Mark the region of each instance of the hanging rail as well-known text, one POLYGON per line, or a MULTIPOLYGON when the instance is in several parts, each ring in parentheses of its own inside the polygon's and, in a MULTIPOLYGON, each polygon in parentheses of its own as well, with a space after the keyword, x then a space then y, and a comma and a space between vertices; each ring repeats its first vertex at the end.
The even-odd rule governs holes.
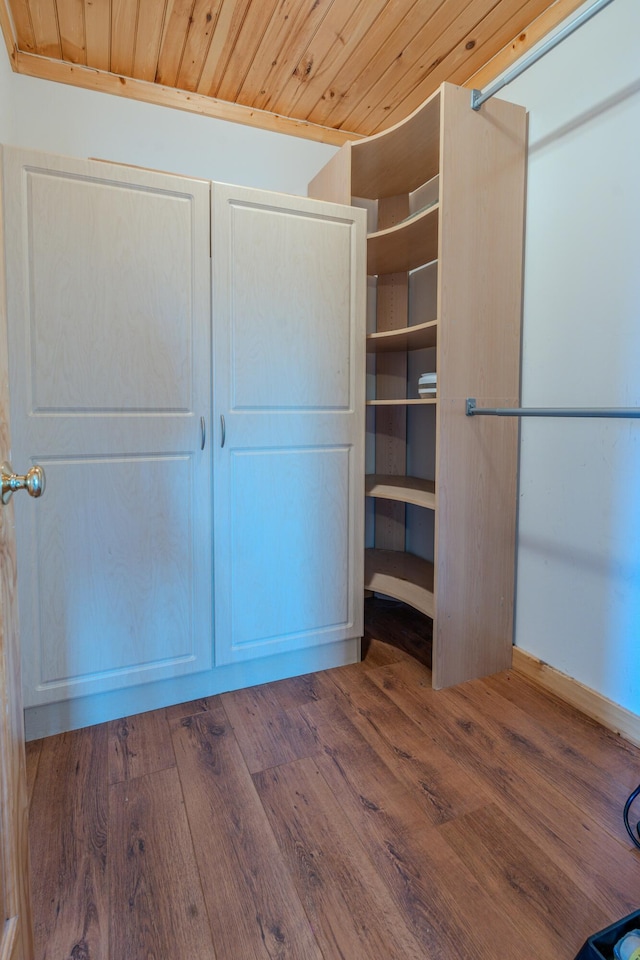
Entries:
POLYGON ((477 111, 483 103, 492 97, 500 90, 515 79, 578 28, 610 3, 613 0, 597 0, 594 4, 569 23, 556 34, 546 41, 530 55, 519 62, 512 70, 508 72, 499 80, 485 91, 475 89, 471 91, 471 106, 473 110, 477 111))
POLYGON ((477 408, 475 398, 466 398, 466 416, 473 416, 483 415, 488 416, 519 417, 556 417, 579 418, 610 418, 621 419, 625 418, 640 419, 640 407, 634 408, 534 408, 477 408))

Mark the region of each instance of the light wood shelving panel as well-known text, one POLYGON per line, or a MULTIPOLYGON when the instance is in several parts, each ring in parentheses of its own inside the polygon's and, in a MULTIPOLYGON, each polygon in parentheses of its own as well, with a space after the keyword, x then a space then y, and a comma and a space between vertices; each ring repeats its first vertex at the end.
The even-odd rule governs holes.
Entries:
POLYGON ((389 274, 409 271, 437 259, 439 211, 438 206, 433 206, 411 218, 386 229, 369 234, 367 246, 367 271, 369 275, 389 274))
POLYGON ((427 398, 414 398, 380 399, 374 399, 367 401, 367 406, 414 406, 431 404, 435 404, 437 401, 435 397, 429 397, 427 398))
POLYGON ((478 112, 471 110, 468 90, 445 84, 406 120, 370 138, 344 145, 308 187, 311 197, 364 204, 377 212, 377 223, 368 235, 367 260, 369 276, 375 277, 377 330, 367 335, 366 350, 376 358, 376 395, 366 403, 375 409, 375 473, 366 478, 364 495, 375 500, 374 547, 365 551, 365 588, 402 600, 433 619, 433 686, 439 688, 498 671, 512 665, 517 445, 516 422, 465 416, 465 397, 474 396, 482 406, 518 405, 526 137, 526 110, 493 97, 478 112), (437 371, 437 395, 415 399, 418 384, 408 385, 422 361, 437 371), (409 296, 414 271, 423 278, 413 291, 431 283, 426 315, 421 315, 421 296, 409 296), (417 542, 431 527, 426 521, 415 524, 423 509, 434 517, 433 543, 417 542), (420 471, 433 472, 429 479, 407 475, 417 459, 420 471), (429 457, 416 457, 415 444, 429 444, 429 457), (416 352, 433 347, 428 361, 416 352))
POLYGON ((375 199, 391 197, 412 192, 439 173, 441 99, 439 91, 404 121, 385 131, 352 144, 352 151, 349 175, 351 196, 375 199))
POLYGON ((374 548, 365 550, 365 589, 389 595, 408 604, 433 619, 435 615, 434 592, 434 566, 426 560, 406 552, 374 548))
POLYGON ((400 501, 429 509, 434 510, 436 505, 435 496, 435 483, 418 477, 389 475, 378 475, 370 474, 365 479, 365 495, 370 497, 400 501))
POLYGON ((373 353, 380 352, 405 352, 409 349, 422 349, 436 346, 437 338, 437 319, 394 330, 371 333, 367 337, 367 352, 373 353))

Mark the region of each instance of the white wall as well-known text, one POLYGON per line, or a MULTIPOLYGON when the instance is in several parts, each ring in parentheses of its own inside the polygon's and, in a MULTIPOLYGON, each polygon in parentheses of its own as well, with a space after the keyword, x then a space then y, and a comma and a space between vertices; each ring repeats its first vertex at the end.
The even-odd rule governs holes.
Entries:
POLYGON ((12 110, 10 96, 10 88, 12 81, 12 73, 5 47, 0 39, 0 143, 10 142, 12 127, 12 110))
MULTIPOLYGON (((639 0, 616 0, 498 95, 528 107, 530 122, 523 341, 522 398, 524 406, 640 406, 640 59, 636 50, 640 24, 639 0)), ((625 420, 522 420, 516 644, 635 713, 640 713, 640 421, 625 420)))
POLYGON ((0 142, 78 157, 97 157, 194 176, 306 196, 308 182, 336 151, 335 147, 250 127, 12 73, 4 46, 0 53, 0 142))

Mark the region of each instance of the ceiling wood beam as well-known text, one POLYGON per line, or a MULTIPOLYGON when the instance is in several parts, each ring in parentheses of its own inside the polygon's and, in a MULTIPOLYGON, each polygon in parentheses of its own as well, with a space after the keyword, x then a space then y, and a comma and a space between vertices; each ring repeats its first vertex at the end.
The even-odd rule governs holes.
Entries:
POLYGON ((16 51, 11 59, 17 73, 38 78, 67 84, 194 113, 212 118, 221 119, 338 146, 349 140, 359 140, 362 136, 346 131, 338 130, 225 101, 144 81, 129 78, 79 65, 16 51))

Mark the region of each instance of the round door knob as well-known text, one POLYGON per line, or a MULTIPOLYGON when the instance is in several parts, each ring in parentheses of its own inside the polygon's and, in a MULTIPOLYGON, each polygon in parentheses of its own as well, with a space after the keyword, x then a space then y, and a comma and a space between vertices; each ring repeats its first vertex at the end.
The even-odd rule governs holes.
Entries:
POLYGON ((7 504, 15 490, 26 489, 29 495, 35 498, 39 497, 44 493, 45 487, 45 474, 43 468, 38 465, 34 466, 23 476, 14 474, 11 465, 7 462, 3 462, 1 468, 2 490, 2 503, 7 504))

